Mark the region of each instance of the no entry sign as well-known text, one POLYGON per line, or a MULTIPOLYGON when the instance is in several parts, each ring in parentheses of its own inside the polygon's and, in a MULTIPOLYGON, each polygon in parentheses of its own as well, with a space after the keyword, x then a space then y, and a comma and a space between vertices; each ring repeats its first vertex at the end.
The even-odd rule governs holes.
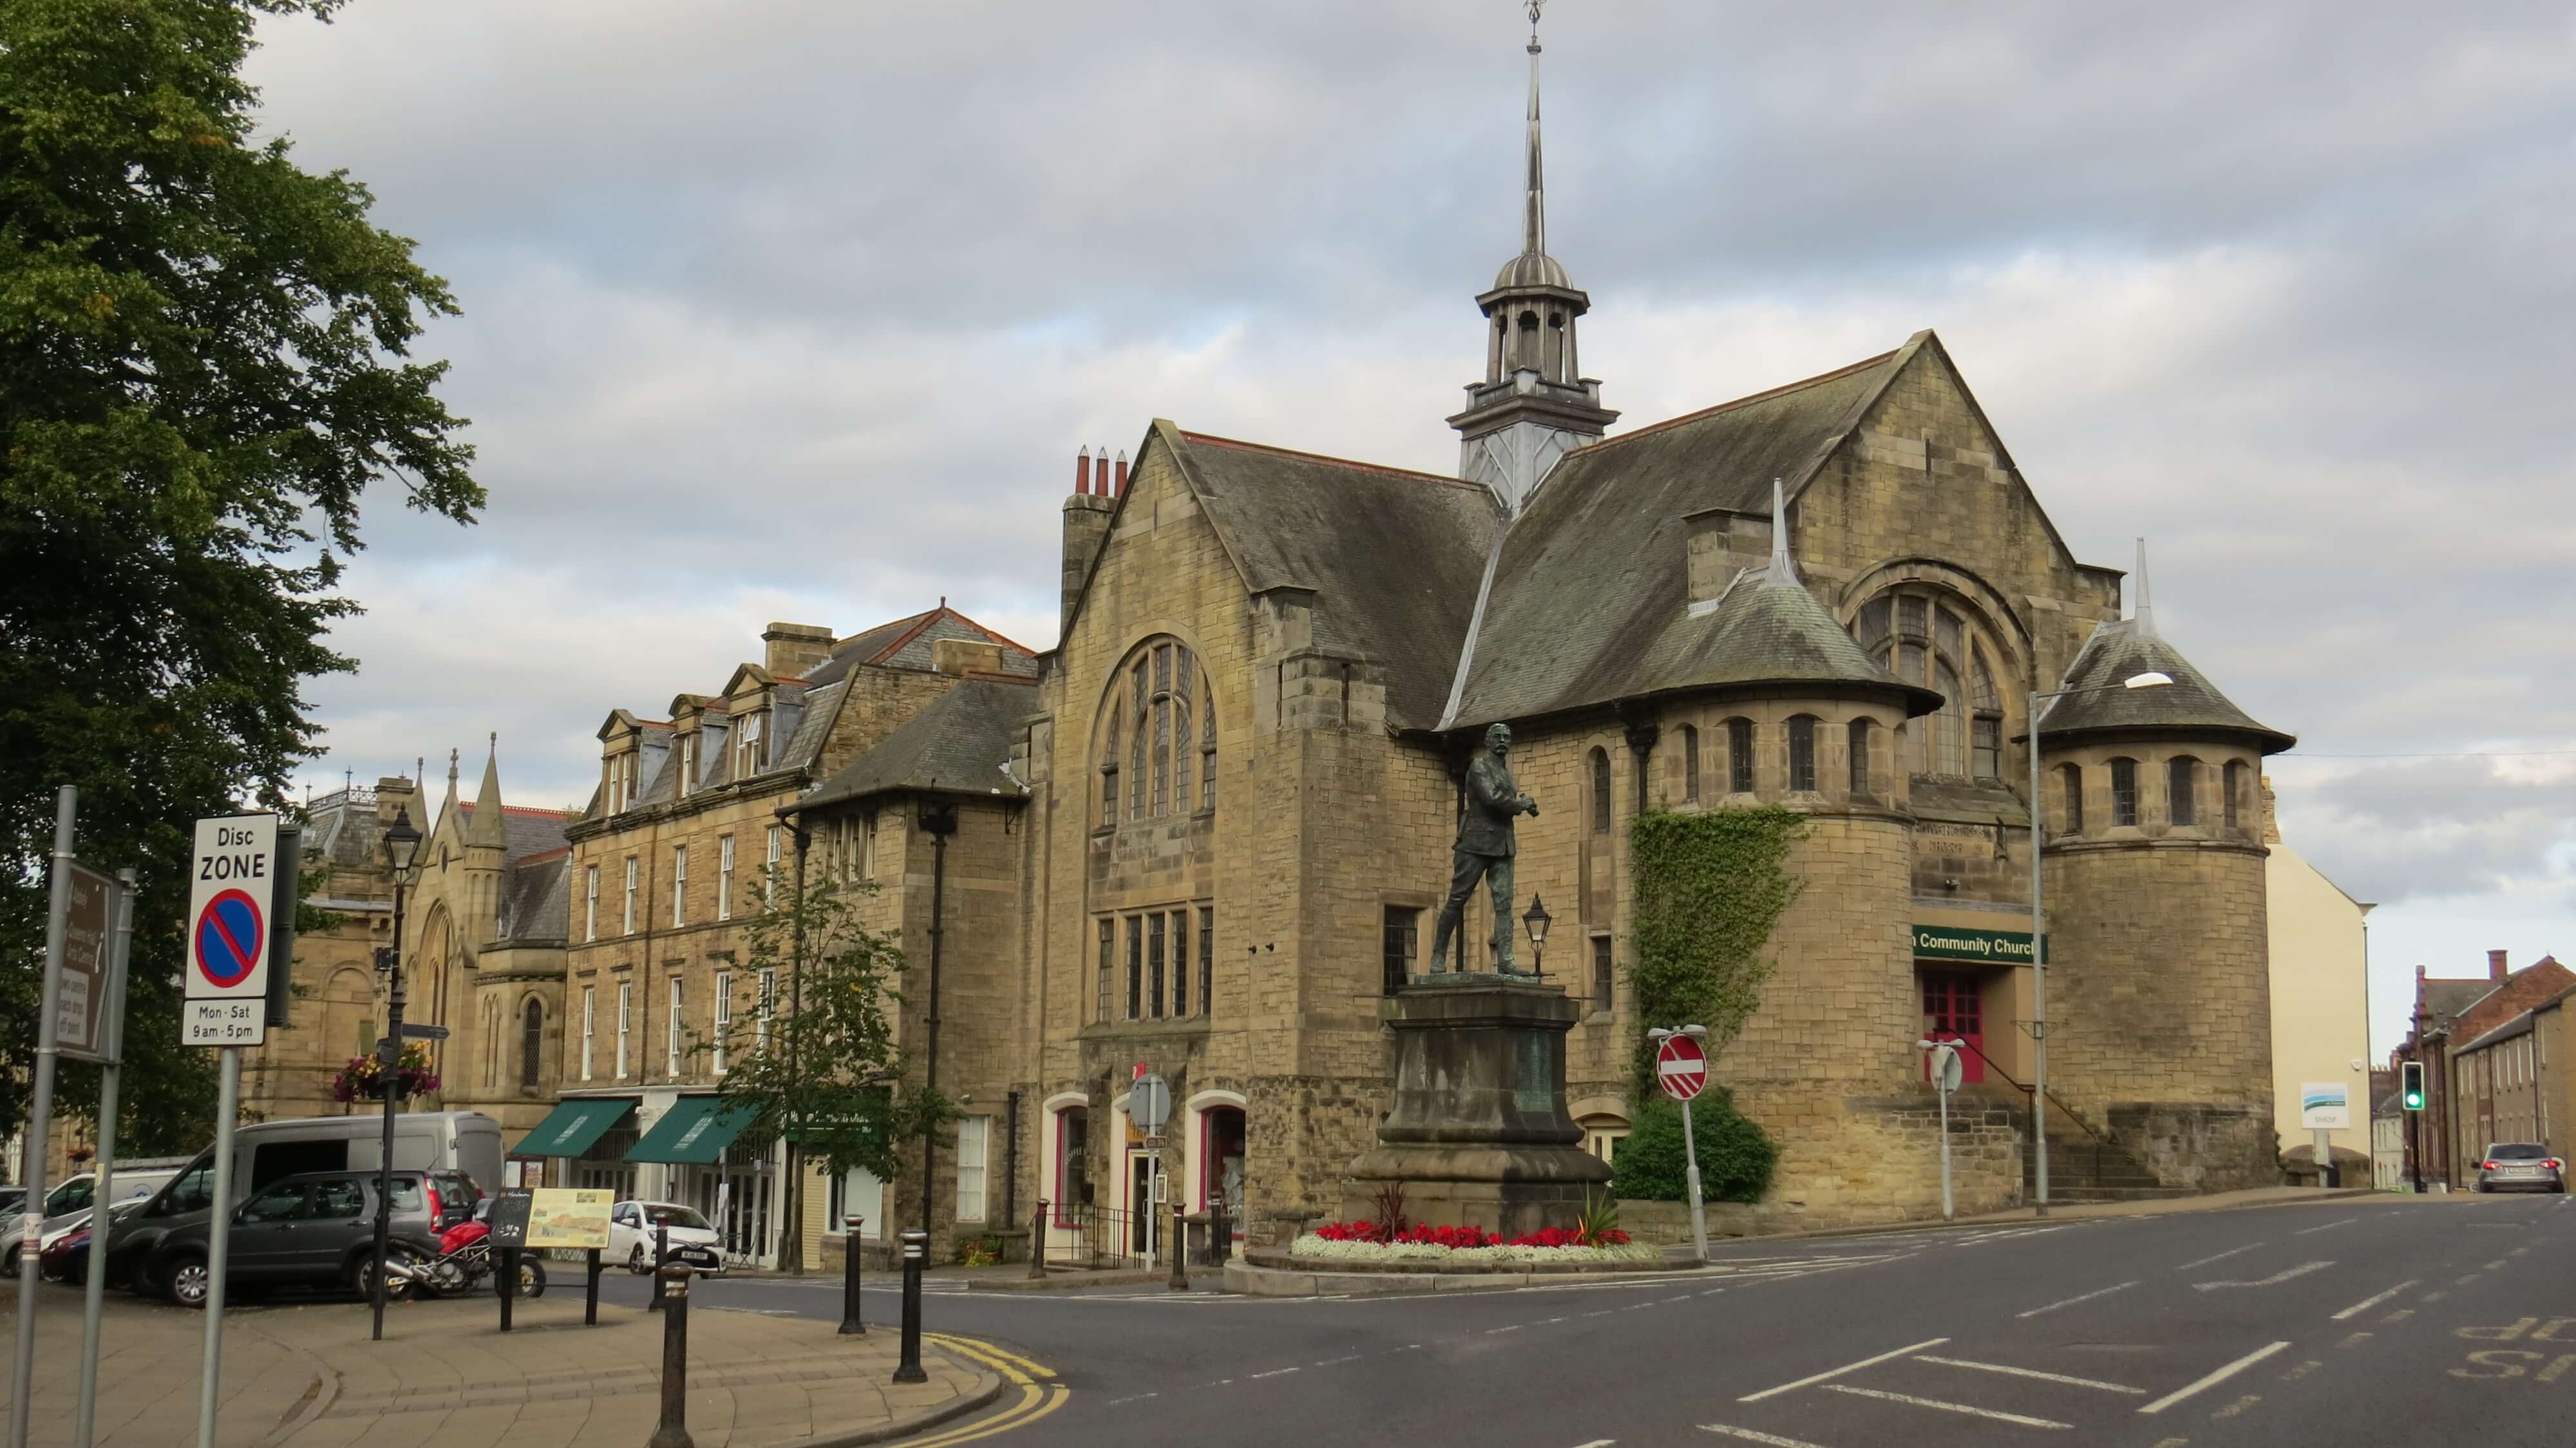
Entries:
POLYGON ((1690 1037, 1677 1034, 1663 1040, 1658 1048, 1657 1069, 1658 1083, 1664 1094, 1679 1101, 1688 1102, 1704 1091, 1707 1081, 1705 1054, 1698 1042, 1690 1037))
POLYGON ((224 1046, 257 1044, 264 1038, 269 949, 273 924, 269 918, 276 881, 277 816, 262 813, 201 819, 197 822, 189 874, 191 886, 188 932, 187 1007, 183 1015, 183 1044, 224 1046))

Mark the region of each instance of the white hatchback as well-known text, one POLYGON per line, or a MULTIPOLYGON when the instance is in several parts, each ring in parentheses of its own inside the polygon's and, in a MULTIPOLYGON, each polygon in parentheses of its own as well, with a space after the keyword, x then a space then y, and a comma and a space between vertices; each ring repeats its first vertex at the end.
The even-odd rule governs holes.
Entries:
POLYGON ((701 1213, 691 1207, 673 1203, 631 1200, 617 1203, 611 1212, 608 1260, 623 1260, 631 1272, 642 1273, 652 1270, 659 1237, 666 1228, 671 1258, 701 1273, 718 1273, 724 1269, 719 1234, 701 1213))

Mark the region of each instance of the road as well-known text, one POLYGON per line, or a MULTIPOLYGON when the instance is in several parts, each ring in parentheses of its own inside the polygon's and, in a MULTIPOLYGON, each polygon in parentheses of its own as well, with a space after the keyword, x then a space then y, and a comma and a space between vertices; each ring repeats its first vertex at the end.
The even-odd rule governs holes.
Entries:
MULTIPOLYGON (((994 1343, 1054 1370, 1071 1393, 1046 1420, 991 1437, 1075 1448, 1173 1444, 1500 1445, 1535 1448, 1744 1443, 1786 1448, 1929 1448, 2050 1443, 2178 1448, 2474 1442, 2485 1448, 2563 1448, 2576 1438, 2576 1210, 2568 1197, 2368 1198, 2255 1209, 1730 1245, 1715 1272, 1620 1284, 1377 1299, 1277 1300, 1125 1289, 1034 1294, 930 1293, 927 1329, 994 1343)), ((824 1281, 743 1280, 706 1283, 697 1305, 838 1319, 837 1286, 824 1281)), ((865 1294, 872 1331, 891 1328, 897 1299, 890 1286, 865 1294)), ((640 1282, 616 1277, 617 1296, 640 1294, 640 1282)))

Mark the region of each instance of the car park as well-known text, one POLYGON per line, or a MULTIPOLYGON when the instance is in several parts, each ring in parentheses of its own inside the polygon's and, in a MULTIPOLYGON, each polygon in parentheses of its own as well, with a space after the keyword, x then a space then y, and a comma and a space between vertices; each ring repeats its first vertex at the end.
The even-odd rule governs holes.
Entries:
POLYGON ((610 1244, 604 1258, 624 1261, 631 1272, 649 1271, 666 1228, 670 1258, 702 1274, 721 1273, 724 1268, 719 1235, 703 1214, 683 1204, 632 1200, 615 1204, 610 1215, 610 1244))
POLYGON ((2565 1193, 2567 1163, 2541 1143, 2490 1143, 2481 1157, 2474 1190, 2481 1193, 2514 1190, 2565 1193))
MULTIPOLYGON (((267 1185, 235 1209, 227 1238, 228 1282, 252 1294, 286 1286, 343 1287, 366 1296, 373 1257, 377 1172, 302 1173, 267 1185)), ((203 1307, 210 1285, 211 1212, 200 1212, 158 1236, 151 1248, 144 1275, 164 1295, 181 1306, 203 1307)), ((473 1203, 440 1196, 438 1173, 393 1172, 389 1240, 400 1249, 424 1257, 437 1256, 440 1224, 469 1219, 473 1203)), ((459 1183, 450 1176, 451 1193, 459 1183)))

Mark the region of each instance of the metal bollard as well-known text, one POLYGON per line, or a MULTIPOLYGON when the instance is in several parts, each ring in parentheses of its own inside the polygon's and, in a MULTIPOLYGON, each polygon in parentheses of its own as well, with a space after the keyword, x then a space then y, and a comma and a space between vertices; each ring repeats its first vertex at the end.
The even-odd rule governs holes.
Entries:
POLYGON ((921 1296, 922 1274, 926 1263, 929 1235, 926 1231, 911 1229, 900 1233, 903 1270, 901 1338, 901 1359, 891 1381, 898 1383, 918 1383, 928 1381, 920 1360, 921 1296))
POLYGON ((861 1302, 861 1235, 863 1219, 860 1215, 852 1214, 845 1217, 845 1287, 844 1318, 838 1330, 839 1335, 863 1335, 866 1330, 862 1321, 861 1302))
POLYGON ((1187 1291, 1186 1263, 1187 1229, 1185 1200, 1175 1199, 1172 1208, 1172 1233, 1169 1246, 1170 1271, 1166 1286, 1169 1291, 1187 1291))
POLYGON ((1232 1229, 1225 1210, 1225 1203, 1222 1193, 1211 1194, 1209 1206, 1210 1236, 1209 1241, 1209 1262, 1211 1266, 1221 1267, 1230 1260, 1232 1229))
POLYGON ((662 1268, 668 1264, 668 1224, 657 1224, 655 1231, 656 1241, 651 1299, 648 1303, 647 1311, 659 1311, 664 1309, 664 1284, 662 1268))
POLYGON ((586 1290, 584 1322, 586 1326, 596 1326, 600 1282, 603 1269, 603 1257, 601 1249, 593 1248, 586 1251, 586 1290))
POLYGON ((505 1247, 499 1251, 500 1264, 497 1273, 496 1289, 500 1301, 499 1314, 499 1330, 506 1333, 513 1330, 513 1307, 518 1295, 520 1274, 519 1249, 505 1247))
POLYGON ((655 1274, 665 1315, 665 1329, 660 1420, 647 1448, 694 1448, 693 1440, 686 1428, 687 1316, 691 1271, 685 1266, 665 1263, 655 1274))
POLYGON ((1050 1203, 1043 1198, 1037 1202, 1030 1247, 1030 1269, 1027 1276, 1034 1279, 1046 1276, 1044 1261, 1045 1244, 1049 1221, 1050 1203))

